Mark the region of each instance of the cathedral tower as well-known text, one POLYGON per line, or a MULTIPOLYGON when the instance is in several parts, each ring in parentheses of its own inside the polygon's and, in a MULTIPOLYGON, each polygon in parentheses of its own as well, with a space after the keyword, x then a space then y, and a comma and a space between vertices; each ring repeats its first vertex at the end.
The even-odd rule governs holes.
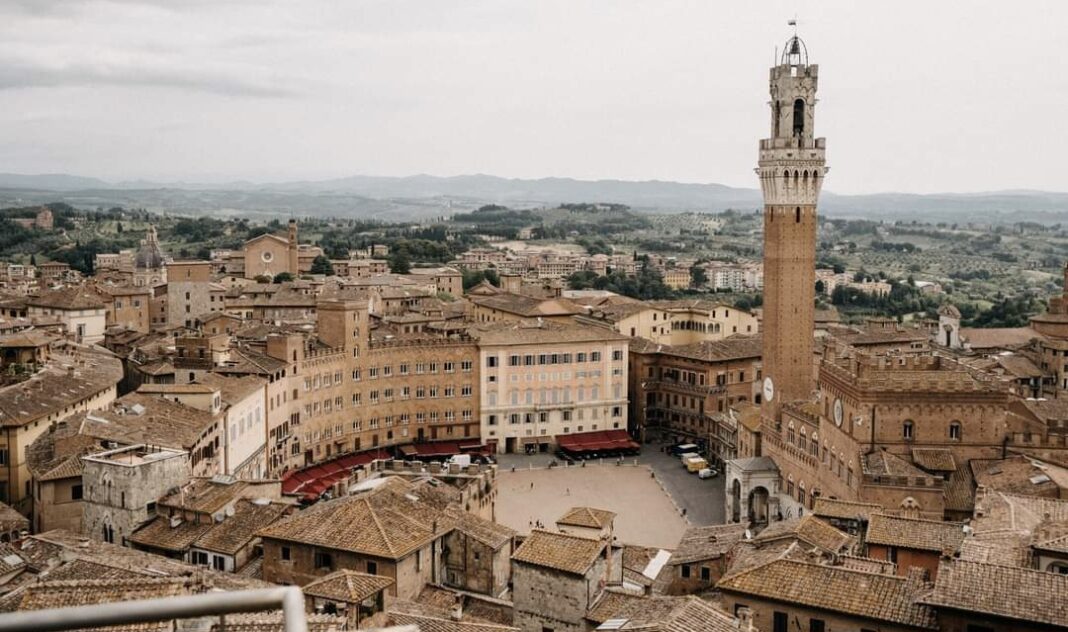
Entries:
POLYGON ((813 352, 817 202, 825 171, 825 139, 814 137, 814 129, 818 66, 809 64, 807 48, 795 34, 787 43, 778 65, 770 69, 771 137, 760 141, 759 162, 756 171, 760 179, 764 203, 764 258, 763 347, 764 405, 773 418, 782 402, 809 398, 814 388, 814 365, 813 352))

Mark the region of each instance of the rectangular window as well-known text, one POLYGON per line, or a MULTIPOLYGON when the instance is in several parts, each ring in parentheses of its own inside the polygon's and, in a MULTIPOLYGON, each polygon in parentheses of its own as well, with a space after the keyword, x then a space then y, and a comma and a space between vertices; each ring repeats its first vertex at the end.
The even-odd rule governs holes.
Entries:
POLYGON ((825 632, 825 624, 824 620, 818 619, 810 619, 809 628, 810 632, 825 632))
POLYGON ((316 551, 314 560, 315 568, 318 569, 332 569, 333 566, 332 561, 332 555, 329 553, 321 551, 316 551))
POLYGON ((788 632, 788 617, 787 613, 777 611, 773 613, 773 632, 788 632))
POLYGON ((286 546, 282 546, 280 550, 280 556, 283 561, 291 561, 291 551, 290 547, 286 546))
POLYGON ((486 366, 489 368, 493 368, 497 367, 497 356, 487 356, 486 361, 486 366))
POLYGON ((75 501, 83 499, 83 486, 80 484, 74 485, 71 489, 71 500, 75 501))
POLYGON ((373 575, 377 574, 377 563, 372 561, 367 561, 366 568, 366 572, 373 575))

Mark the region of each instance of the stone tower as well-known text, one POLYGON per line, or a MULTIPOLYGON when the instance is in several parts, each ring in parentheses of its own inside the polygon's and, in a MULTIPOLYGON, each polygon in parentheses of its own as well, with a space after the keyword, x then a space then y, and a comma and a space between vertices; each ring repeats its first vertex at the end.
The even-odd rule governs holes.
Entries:
POLYGON ((297 228, 297 223, 295 219, 290 219, 288 225, 288 264, 287 266, 288 272, 294 276, 294 278, 298 277, 300 273, 299 266, 299 254, 297 228))
POLYGON ((763 361, 764 390, 763 401, 770 416, 775 417, 780 403, 810 398, 814 385, 814 366, 813 351, 817 201, 825 172, 825 140, 814 136, 818 65, 810 65, 805 44, 795 34, 787 43, 778 65, 770 69, 771 137, 760 141, 759 162, 756 171, 760 179, 764 202, 764 242, 763 361))

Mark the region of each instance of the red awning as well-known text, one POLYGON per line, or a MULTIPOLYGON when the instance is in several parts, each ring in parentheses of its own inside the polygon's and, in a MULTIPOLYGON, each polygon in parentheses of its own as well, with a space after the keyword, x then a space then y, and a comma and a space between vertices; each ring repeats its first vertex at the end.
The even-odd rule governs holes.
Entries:
POLYGON ((314 501, 327 489, 336 483, 348 477, 351 470, 357 467, 366 465, 377 459, 386 459, 390 456, 382 449, 362 453, 345 455, 323 463, 307 467, 301 470, 288 472, 283 476, 282 489, 284 493, 297 494, 302 494, 305 500, 314 501))
POLYGON ((556 436, 556 441, 559 447, 571 452, 599 452, 632 450, 640 448, 640 444, 632 440, 625 430, 617 430, 597 431, 556 436))

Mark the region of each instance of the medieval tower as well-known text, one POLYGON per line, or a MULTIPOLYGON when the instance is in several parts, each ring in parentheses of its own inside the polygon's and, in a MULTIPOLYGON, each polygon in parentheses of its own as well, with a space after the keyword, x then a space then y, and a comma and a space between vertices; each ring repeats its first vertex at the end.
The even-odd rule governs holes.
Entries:
POLYGON ((764 272, 763 335, 763 402, 769 416, 775 417, 781 403, 810 398, 814 385, 813 333, 814 329, 815 261, 817 223, 817 201, 825 172, 825 139, 814 136, 818 65, 810 65, 805 44, 795 34, 787 43, 778 64, 770 69, 771 136, 760 141, 758 169, 764 204, 764 272))

